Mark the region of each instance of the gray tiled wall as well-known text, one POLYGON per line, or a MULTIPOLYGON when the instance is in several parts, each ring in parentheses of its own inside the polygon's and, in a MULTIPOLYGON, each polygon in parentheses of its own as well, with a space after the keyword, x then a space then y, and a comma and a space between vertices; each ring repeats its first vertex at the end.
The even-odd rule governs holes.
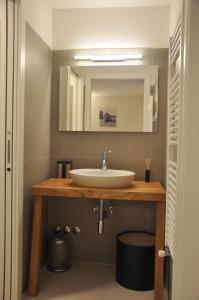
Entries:
MULTIPOLYGON (((52 93, 51 128, 51 176, 56 176, 56 160, 65 158, 73 161, 73 168, 96 167, 100 167, 101 152, 107 149, 112 150, 108 163, 109 167, 114 168, 135 170, 137 179, 144 179, 145 159, 150 157, 152 160, 152 179, 161 181, 164 184, 165 170, 166 113, 167 81, 168 49, 142 49, 144 56, 143 64, 154 64, 159 66, 159 110, 158 133, 86 133, 58 132, 58 110, 59 88, 59 67, 71 63, 72 55, 74 51, 53 51, 52 93)), ((80 225, 82 232, 78 235, 71 235, 72 259, 78 261, 85 261, 110 263, 114 262, 115 252, 115 238, 116 234, 125 230, 139 230, 154 231, 155 223, 155 210, 154 205, 148 204, 131 204, 124 202, 116 202, 117 208, 116 213, 105 221, 105 231, 103 236, 99 236, 97 232, 97 215, 93 215, 92 208, 93 202, 90 200, 50 199, 48 210, 48 229, 50 233, 56 224, 66 224, 71 226, 80 225)))
MULTIPOLYGON (((32 28, 26 23, 26 57, 25 80, 25 127, 24 136, 25 140, 24 149, 24 203, 23 226, 23 290, 27 286, 27 282, 29 271, 30 249, 32 228, 33 199, 31 195, 31 186, 36 183, 48 177, 49 177, 50 165, 50 100, 52 59, 52 54, 49 48, 32 28)), ((44 236, 47 236, 47 217, 44 217, 45 220, 44 225, 44 236)), ((45 242, 43 240, 43 252, 45 242)))

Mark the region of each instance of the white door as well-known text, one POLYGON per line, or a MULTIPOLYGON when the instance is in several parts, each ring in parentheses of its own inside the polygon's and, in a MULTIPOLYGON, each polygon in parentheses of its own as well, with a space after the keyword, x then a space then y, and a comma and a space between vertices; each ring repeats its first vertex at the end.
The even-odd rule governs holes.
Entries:
POLYGON ((5 122, 6 118, 5 117, 6 95, 6 8, 5 1, 1 1, 0 4, 0 267, 0 300, 3 300, 4 296, 4 268, 5 256, 4 258, 5 250, 5 210, 5 122))
POLYGON ((4 299, 11 299, 11 281, 12 259, 12 197, 13 189, 12 174, 13 170, 12 165, 13 157, 12 159, 13 137, 13 90, 14 58, 14 6, 13 1, 4 1, 7 2, 7 48, 6 50, 7 56, 6 62, 7 64, 6 81, 6 148, 6 173, 5 180, 6 188, 5 192, 6 197, 5 208, 5 262, 5 272, 4 295, 4 299))
POLYGON ((22 35, 21 24, 22 14, 20 0, 0 0, 0 300, 21 300, 21 269, 22 247, 22 225, 23 177, 23 140, 23 96, 24 90, 23 86, 22 69, 24 69, 24 60, 22 60, 22 40, 24 40, 24 34, 22 35))
POLYGON ((0 162, 0 215, 0 269, 0 299, 11 299, 11 253, 12 245, 11 241, 12 233, 11 229, 12 223, 12 130, 13 126, 12 122, 13 116, 13 42, 13 1, 0 1, 1 8, 0 31, 1 29, 0 49, 1 53, 0 58, 0 89, 1 93, 0 110, 1 115, 0 120, 0 145, 1 149, 0 162))

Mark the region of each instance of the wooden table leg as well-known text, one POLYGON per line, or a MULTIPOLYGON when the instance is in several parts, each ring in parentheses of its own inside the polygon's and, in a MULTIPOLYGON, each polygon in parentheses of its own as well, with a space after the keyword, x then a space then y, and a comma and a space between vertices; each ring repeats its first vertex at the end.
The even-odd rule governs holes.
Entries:
POLYGON ((155 257, 155 282, 154 299, 157 300, 163 300, 163 275, 164 269, 163 271, 164 263, 164 258, 159 257, 158 252, 160 250, 164 250, 164 239, 165 229, 164 231, 165 225, 165 203, 163 202, 158 202, 156 205, 156 238, 155 257))
POLYGON ((36 196, 34 202, 33 222, 32 235, 31 259, 30 265, 29 284, 27 294, 30 296, 36 296, 38 292, 39 282, 40 261, 41 259, 41 251, 42 225, 42 206, 43 202, 41 196, 36 196))

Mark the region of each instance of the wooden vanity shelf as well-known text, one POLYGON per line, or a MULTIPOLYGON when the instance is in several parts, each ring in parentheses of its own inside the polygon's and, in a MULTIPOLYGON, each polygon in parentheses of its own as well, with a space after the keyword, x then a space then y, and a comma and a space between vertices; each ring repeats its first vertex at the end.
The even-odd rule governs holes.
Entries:
POLYGON ((39 287, 39 277, 41 253, 41 241, 42 237, 41 233, 42 223, 42 216, 43 204, 42 197, 47 196, 57 197, 82 198, 112 200, 141 202, 151 202, 156 203, 156 243, 155 266, 155 277, 154 300, 163 300, 163 258, 159 257, 158 254, 159 250, 164 250, 164 237, 165 215, 165 191, 159 182, 153 182, 147 183, 143 181, 134 181, 130 187, 126 188, 111 189, 82 187, 74 185, 71 179, 65 179, 51 178, 32 187, 32 192, 35 197, 34 202, 33 224, 32 235, 32 242, 31 257, 29 281, 28 295, 33 297, 37 295, 39 287))

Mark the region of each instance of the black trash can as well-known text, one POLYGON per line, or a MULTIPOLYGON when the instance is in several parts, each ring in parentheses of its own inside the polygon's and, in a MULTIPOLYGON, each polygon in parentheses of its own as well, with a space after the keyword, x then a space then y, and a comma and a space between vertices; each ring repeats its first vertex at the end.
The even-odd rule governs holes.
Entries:
POLYGON ((49 237, 48 244, 48 260, 47 269, 52 272, 63 272, 69 270, 71 265, 70 266, 69 251, 69 243, 68 236, 67 234, 63 232, 61 227, 56 227, 55 232, 54 234, 49 237))
POLYGON ((129 231, 121 233, 117 236, 117 244, 116 267, 116 279, 119 284, 129 289, 139 291, 146 291, 154 289, 154 277, 155 255, 155 235, 147 232, 129 231))

